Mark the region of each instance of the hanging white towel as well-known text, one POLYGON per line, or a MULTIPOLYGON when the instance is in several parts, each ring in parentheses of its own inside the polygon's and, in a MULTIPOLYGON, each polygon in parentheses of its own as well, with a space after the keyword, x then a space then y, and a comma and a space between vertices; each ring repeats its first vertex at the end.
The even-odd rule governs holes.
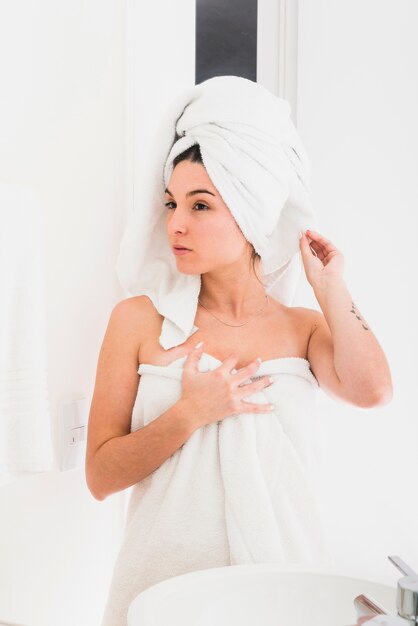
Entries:
POLYGON ((37 192, 30 188, 20 187, 0 181, 0 291, 1 295, 0 322, 0 483, 4 484, 34 472, 53 470, 53 459, 48 398, 45 294, 42 225, 42 213, 37 192))

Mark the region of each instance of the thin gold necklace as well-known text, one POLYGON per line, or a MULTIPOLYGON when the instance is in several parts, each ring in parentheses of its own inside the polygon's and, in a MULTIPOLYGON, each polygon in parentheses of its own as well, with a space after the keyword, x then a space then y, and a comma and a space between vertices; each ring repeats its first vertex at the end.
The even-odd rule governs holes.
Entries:
POLYGON ((266 303, 259 312, 255 314, 250 316, 250 319, 242 324, 234 325, 236 324, 230 324, 225 322, 221 320, 205 307, 201 302, 199 298, 198 299, 199 304, 204 308, 216 319, 222 323, 229 326, 234 327, 239 327, 244 325, 248 323, 254 317, 258 316, 266 307, 269 302, 269 298, 267 294, 266 295, 266 303))

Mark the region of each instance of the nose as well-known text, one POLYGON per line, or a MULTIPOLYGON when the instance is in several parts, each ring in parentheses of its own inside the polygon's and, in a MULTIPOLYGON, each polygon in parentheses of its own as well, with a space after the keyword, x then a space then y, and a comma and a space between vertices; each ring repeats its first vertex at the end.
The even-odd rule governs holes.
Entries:
POLYGON ((178 209, 170 210, 170 212, 167 221, 167 227, 169 232, 174 234, 181 233, 185 233, 187 230, 187 217, 185 213, 181 213, 178 209))

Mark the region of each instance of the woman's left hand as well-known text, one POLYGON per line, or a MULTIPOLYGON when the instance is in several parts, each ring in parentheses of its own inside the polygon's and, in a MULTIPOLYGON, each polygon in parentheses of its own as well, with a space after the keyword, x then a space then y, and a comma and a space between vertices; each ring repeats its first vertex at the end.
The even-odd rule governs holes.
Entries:
POLYGON ((307 279, 312 287, 321 286, 328 277, 342 277, 344 269, 344 258, 341 252, 327 239, 318 233, 309 229, 304 232, 302 231, 302 236, 300 240, 300 247, 302 259, 307 279))

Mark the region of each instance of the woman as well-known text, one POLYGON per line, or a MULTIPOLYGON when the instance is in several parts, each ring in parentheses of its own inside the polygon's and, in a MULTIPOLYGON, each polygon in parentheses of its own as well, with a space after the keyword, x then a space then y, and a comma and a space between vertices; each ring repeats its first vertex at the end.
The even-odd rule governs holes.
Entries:
POLYGON ((310 414, 318 384, 332 396, 365 408, 387 402, 392 394, 389 369, 383 351, 353 302, 343 280, 343 256, 328 240, 310 229, 301 235, 300 250, 305 272, 323 312, 301 307, 289 307, 267 293, 261 259, 236 219, 203 163, 201 148, 197 142, 175 156, 165 190, 165 235, 178 277, 201 277, 192 335, 186 332, 186 339, 162 350, 162 337, 172 301, 177 328, 185 319, 180 316, 191 291, 166 289, 165 300, 156 298, 151 286, 140 295, 122 300, 112 312, 100 354, 89 421, 86 472, 88 486, 95 497, 102 500, 110 494, 134 485, 129 505, 124 542, 117 560, 102 626, 126 624, 128 605, 140 591, 159 581, 188 571, 244 563, 283 562, 317 562, 326 551, 310 478, 311 460, 310 442, 314 427, 310 414))

